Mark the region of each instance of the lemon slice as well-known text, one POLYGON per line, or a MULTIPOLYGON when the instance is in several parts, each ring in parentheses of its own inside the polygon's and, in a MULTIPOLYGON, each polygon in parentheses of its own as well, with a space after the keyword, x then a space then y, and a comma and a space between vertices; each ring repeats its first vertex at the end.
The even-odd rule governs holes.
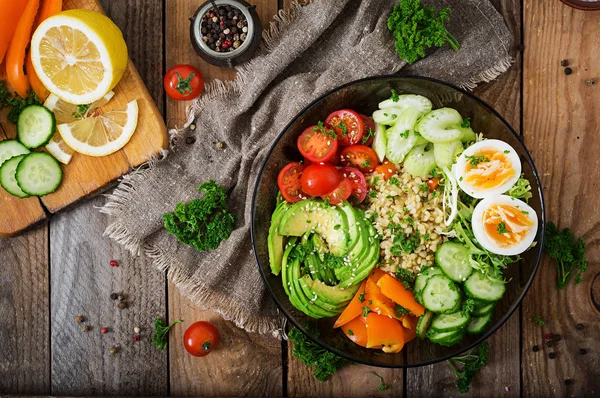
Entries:
POLYGON ((108 17, 90 10, 77 9, 62 12, 43 21, 33 34, 31 45, 32 62, 37 75, 48 90, 64 101, 74 104, 88 104, 100 99, 117 85, 126 68, 128 60, 127 47, 120 30, 108 17))
POLYGON ((102 115, 89 117, 84 119, 69 123, 61 124, 57 126, 58 131, 66 144, 72 149, 77 152, 91 156, 105 156, 115 152, 122 148, 128 143, 136 129, 138 117, 138 108, 137 101, 133 100, 124 108, 110 111, 102 115))
MULTIPOLYGON (((98 108, 103 106, 111 100, 115 93, 111 91, 99 100, 94 102, 83 112, 84 108, 80 108, 80 106, 68 103, 63 101, 51 93, 44 103, 44 106, 54 113, 57 124, 71 123, 86 117, 98 108), (81 117, 75 117, 79 115, 81 117)), ((57 131, 46 146, 46 150, 60 162, 67 165, 70 161, 74 152, 62 139, 57 131)))

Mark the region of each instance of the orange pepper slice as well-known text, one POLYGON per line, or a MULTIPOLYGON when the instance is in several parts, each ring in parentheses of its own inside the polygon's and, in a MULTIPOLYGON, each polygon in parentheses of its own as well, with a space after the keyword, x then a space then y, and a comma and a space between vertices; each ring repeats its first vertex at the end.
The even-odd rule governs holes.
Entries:
POLYGON ((333 328, 337 328, 343 326, 357 317, 362 314, 363 310, 363 304, 360 300, 360 296, 365 293, 366 280, 363 282, 353 298, 337 319, 333 327, 333 328))
POLYGON ((405 288, 399 281, 390 275, 385 274, 377 283, 377 286, 381 289, 381 293, 403 307, 417 317, 424 315, 424 307, 416 302, 413 293, 405 288))
POLYGON ((388 274, 379 268, 374 268, 369 275, 368 278, 369 279, 376 283, 385 275, 387 275, 388 274))
MULTIPOLYGON (((368 340, 368 336, 365 317, 359 316, 342 326, 342 330, 348 338, 356 344, 363 347, 367 347, 368 340)), ((383 347, 381 345, 379 346, 369 347, 375 349, 380 349, 383 347)))
POLYGON ((365 296, 365 300, 362 304, 368 307, 372 311, 378 314, 398 319, 394 310, 394 304, 391 299, 383 295, 381 291, 377 285, 373 280, 369 278, 366 283, 365 296))
POLYGON ((389 353, 396 353, 401 351, 405 342, 404 329, 398 321, 387 316, 376 314, 372 312, 366 316, 367 340, 367 348, 373 348, 381 345, 384 352, 389 353))

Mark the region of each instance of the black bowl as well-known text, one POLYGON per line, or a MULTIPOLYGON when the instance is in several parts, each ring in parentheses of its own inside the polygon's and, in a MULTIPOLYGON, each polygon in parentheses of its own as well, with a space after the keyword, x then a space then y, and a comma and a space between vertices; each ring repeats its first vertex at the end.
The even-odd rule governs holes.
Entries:
POLYGON ((286 127, 276 140, 265 161, 256 184, 253 200, 252 215, 252 239, 259 270, 272 297, 291 323, 325 348, 352 361, 380 367, 410 367, 426 365, 448 359, 477 345, 489 337, 507 321, 521 302, 532 283, 541 260, 545 228, 545 211, 540 181, 532 159, 521 138, 514 130, 492 107, 469 93, 440 81, 419 77, 379 76, 348 83, 327 93, 314 101, 299 113, 286 127), (382 100, 389 98, 392 88, 399 93, 413 93, 425 96, 433 102, 434 108, 447 106, 457 109, 465 118, 469 116, 473 129, 477 132, 483 132, 486 137, 500 139, 510 144, 520 156, 524 173, 531 183, 533 196, 529 203, 540 219, 536 246, 523 254, 520 263, 509 265, 504 275, 511 279, 507 286, 506 294, 496 307, 492 323, 483 335, 466 337, 460 344, 450 347, 443 347, 425 340, 416 339, 407 344, 401 353, 389 354, 360 347, 351 342, 340 329, 332 329, 335 318, 315 320, 293 307, 282 287, 281 276, 271 275, 268 258, 267 239, 271 215, 274 209, 278 189, 276 181, 278 173, 288 162, 301 160, 301 156, 296 147, 297 136, 307 127, 325 119, 328 114, 338 109, 349 108, 365 114, 371 114, 382 100), (304 325, 309 325, 309 329, 318 331, 319 337, 306 329, 304 325))

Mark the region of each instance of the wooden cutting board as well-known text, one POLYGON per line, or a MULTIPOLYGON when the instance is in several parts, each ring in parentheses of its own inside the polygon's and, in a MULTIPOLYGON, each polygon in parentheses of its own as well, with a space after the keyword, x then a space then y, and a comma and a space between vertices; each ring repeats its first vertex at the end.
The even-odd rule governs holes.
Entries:
MULTIPOLYGON (((159 154, 161 150, 168 148, 168 136, 166 127, 161 115, 131 60, 129 60, 127 68, 121 80, 113 90, 115 94, 111 101, 102 108, 100 112, 124 107, 129 101, 138 100, 139 115, 137 128, 131 140, 122 150, 105 157, 92 157, 75 153, 69 165, 61 165, 63 170, 63 182, 57 191, 41 198, 32 197, 23 200, 12 196, 0 187, 0 236, 5 237, 13 236, 36 224, 43 222, 51 215, 82 199, 98 193, 107 188, 110 183, 159 154)), ((64 0, 63 9, 85 8, 105 13, 98 0, 64 0)), ((7 109, 0 114, 0 140, 14 138, 16 134, 15 126, 6 120, 7 109)), ((3 63, 0 67, 0 77, 4 82, 5 69, 3 63)))

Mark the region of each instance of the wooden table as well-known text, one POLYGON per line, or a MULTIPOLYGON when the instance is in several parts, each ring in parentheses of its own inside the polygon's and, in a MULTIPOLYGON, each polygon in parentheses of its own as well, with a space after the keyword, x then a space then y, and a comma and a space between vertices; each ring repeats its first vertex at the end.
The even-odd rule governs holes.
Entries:
MULTIPOLYGON (((290 355, 288 344, 269 337, 246 333, 211 312, 198 309, 144 258, 133 257, 102 235, 108 220, 96 210, 106 200, 100 196, 52 218, 48 224, 16 238, 0 240, 0 394, 101 395, 185 395, 392 396, 459 395, 453 385, 455 378, 445 363, 414 369, 378 369, 360 365, 349 366, 324 383, 317 382, 306 368, 290 355), (215 323, 222 335, 222 347, 204 360, 188 356, 181 343, 184 326, 173 328, 168 350, 158 352, 149 341, 155 316, 191 322, 204 319, 215 323), (128 298, 130 308, 120 311, 108 296, 113 292, 123 292, 128 298), (78 315, 84 315, 93 329, 85 335, 73 319, 78 315), (379 373, 391 388, 383 392, 377 392, 378 380, 370 371, 379 373), (142 342, 133 342, 134 327, 141 327, 142 342), (111 357, 109 348, 120 343, 122 352, 111 357), (121 263, 118 269, 108 265, 111 258, 121 263), (100 327, 109 327, 107 335, 100 335, 100 327)), ((546 258, 522 306, 491 339, 490 364, 478 375, 470 394, 476 396, 591 396, 600 392, 599 344, 600 260, 600 197, 599 193, 600 133, 600 13, 575 11, 554 0, 493 0, 516 38, 511 53, 517 58, 511 70, 495 82, 479 86, 475 93, 492 104, 516 129, 521 131, 541 173, 549 218, 583 236, 588 244, 589 269, 580 285, 557 291, 555 265, 546 258), (545 346, 544 333, 559 333, 563 339, 550 348, 545 346), (566 76, 559 62, 568 58, 574 74, 566 76), (547 322, 541 328, 530 319, 538 314, 547 322), (596 85, 587 87, 583 81, 594 77, 596 85), (558 353, 555 360, 547 359, 550 351, 558 353), (540 352, 532 352, 532 345, 540 345, 540 352), (575 329, 578 322, 585 326, 584 330, 575 329), (580 347, 587 350, 586 356, 579 353, 580 347), (572 379, 574 384, 566 385, 565 379, 572 379)), ((201 68, 207 80, 234 78, 234 71, 206 65, 190 48, 188 19, 203 0, 102 0, 107 12, 123 31, 132 57, 169 126, 183 123, 186 104, 167 99, 162 88, 162 76, 167 68, 177 63, 192 63, 201 68)), ((261 19, 265 23, 290 0, 255 0, 261 19)))

